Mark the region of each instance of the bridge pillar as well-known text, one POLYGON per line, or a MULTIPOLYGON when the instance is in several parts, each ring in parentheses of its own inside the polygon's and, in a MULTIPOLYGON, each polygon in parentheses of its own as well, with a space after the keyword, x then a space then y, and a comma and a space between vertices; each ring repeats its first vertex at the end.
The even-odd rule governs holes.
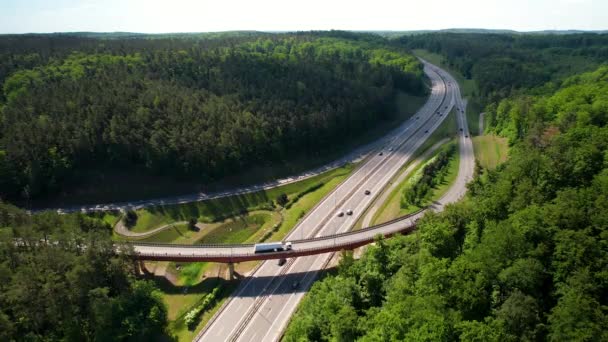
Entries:
POLYGON ((234 273, 234 264, 231 262, 229 262, 228 265, 227 276, 228 274, 228 280, 231 280, 235 278, 234 273))

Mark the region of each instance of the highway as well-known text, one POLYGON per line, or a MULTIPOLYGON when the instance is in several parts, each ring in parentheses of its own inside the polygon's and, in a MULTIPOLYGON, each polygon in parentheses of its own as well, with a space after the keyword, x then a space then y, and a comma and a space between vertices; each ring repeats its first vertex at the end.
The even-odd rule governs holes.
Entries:
MULTIPOLYGON (((363 234, 379 234, 378 230, 369 230, 332 237, 332 235, 349 231, 358 218, 373 199, 441 122, 454 105, 459 109, 463 108, 457 84, 447 73, 425 62, 425 71, 432 82, 432 90, 428 101, 419 112, 399 128, 400 134, 391 139, 381 152, 374 155, 308 213, 284 240, 293 242, 293 251, 314 250, 319 251, 331 245, 338 247, 344 243, 352 245, 355 240, 363 241, 363 234), (338 212, 345 212, 349 209, 353 210, 353 215, 338 216, 338 212), (309 238, 323 236, 330 237, 297 242, 309 238), (372 195, 365 195, 364 190, 369 190, 372 195)), ((243 283, 196 339, 202 341, 237 341, 278 340, 297 304, 315 279, 317 272, 325 267, 333 254, 327 253, 289 259, 285 265, 279 266, 276 261, 264 261, 243 283)), ((467 177, 458 176, 458 186, 452 188, 435 206, 435 210, 441 210, 445 204, 464 194, 467 177)), ((461 155, 466 159, 472 154, 472 143, 464 136, 468 134, 464 112, 458 111, 459 122, 464 130, 461 135, 461 155), (463 148, 468 142, 469 148, 463 148)), ((382 230, 411 228, 422 212, 413 217, 383 226, 382 230)), ((175 249, 160 250, 150 245, 150 250, 136 249, 139 253, 175 253, 175 249)), ((242 251, 227 246, 225 252, 230 254, 251 253, 250 246, 242 246, 242 251)), ((461 169, 470 166, 467 160, 461 162, 461 169)), ((184 254, 197 254, 191 249, 183 249, 184 254)))

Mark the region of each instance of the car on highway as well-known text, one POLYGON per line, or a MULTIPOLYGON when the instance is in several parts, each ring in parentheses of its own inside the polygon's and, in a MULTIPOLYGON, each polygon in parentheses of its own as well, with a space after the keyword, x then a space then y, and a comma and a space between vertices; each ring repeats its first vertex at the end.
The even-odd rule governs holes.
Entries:
POLYGON ((393 151, 393 148, 392 147, 387 150, 392 151, 393 151))
POLYGON ((284 258, 280 259, 278 261, 278 266, 282 266, 286 263, 286 259, 284 258))
POLYGON ((470 136, 466 135, 465 134, 465 138, 468 138, 470 136))
POLYGON ((417 116, 416 119, 417 120, 421 117, 417 116))
POLYGON ((339 212, 337 215, 337 217, 343 217, 344 216, 344 212, 339 212))
POLYGON ((463 128, 460 128, 460 131, 463 131, 463 128))
POLYGON ((294 289, 298 288, 299 284, 299 283, 300 282, 296 281, 292 283, 292 289, 294 289))
POLYGON ((428 133, 430 131, 426 130, 425 129, 425 133, 428 133))
POLYGON ((382 156, 383 154, 383 152, 381 152, 380 151, 379 156, 382 156))
POLYGON ((371 194, 370 190, 365 190, 364 194, 365 192, 365 195, 370 195, 371 194))
POLYGON ((346 214, 350 216, 351 215, 353 214, 353 211, 350 209, 349 208, 346 212, 346 214))

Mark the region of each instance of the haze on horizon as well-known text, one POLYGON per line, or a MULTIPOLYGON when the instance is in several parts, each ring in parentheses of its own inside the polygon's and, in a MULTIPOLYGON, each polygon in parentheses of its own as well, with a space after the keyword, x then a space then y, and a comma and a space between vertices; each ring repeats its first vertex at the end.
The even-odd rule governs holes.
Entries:
POLYGON ((320 0, 298 1, 266 0, 227 0, 223 1, 189 0, 160 1, 154 0, 53 0, 0 0, 0 33, 34 33, 91 31, 96 32, 130 32, 153 33, 180 32, 202 32, 240 30, 281 31, 341 29, 346 30, 414 30, 460 28, 509 29, 521 31, 556 30, 608 30, 608 0, 469 0, 452 1, 444 0, 403 1, 380 0, 372 1, 346 0, 326 1, 320 0))

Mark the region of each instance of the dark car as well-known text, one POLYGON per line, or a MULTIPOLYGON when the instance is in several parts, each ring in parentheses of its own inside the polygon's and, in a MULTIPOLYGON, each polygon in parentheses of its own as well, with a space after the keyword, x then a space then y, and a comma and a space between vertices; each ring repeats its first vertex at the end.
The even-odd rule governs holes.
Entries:
POLYGON ((365 195, 370 195, 371 191, 370 193, 370 190, 365 190, 364 194, 365 192, 365 195))
POLYGON ((286 259, 283 258, 278 260, 278 265, 281 266, 282 266, 286 263, 286 259))
POLYGON ((425 133, 428 133, 430 131, 426 130, 425 129, 425 133))
POLYGON ((466 135, 465 134, 465 138, 468 138, 470 136, 466 135))
POLYGON ((380 152, 379 155, 382 156, 383 154, 383 152, 380 152))
POLYGON ((339 212, 337 216, 339 217, 343 217, 344 216, 344 212, 339 212))
POLYGON ((417 116, 416 119, 417 121, 419 118, 419 116, 417 116))
POLYGON ((460 128, 460 131, 463 131, 463 128, 460 128))

